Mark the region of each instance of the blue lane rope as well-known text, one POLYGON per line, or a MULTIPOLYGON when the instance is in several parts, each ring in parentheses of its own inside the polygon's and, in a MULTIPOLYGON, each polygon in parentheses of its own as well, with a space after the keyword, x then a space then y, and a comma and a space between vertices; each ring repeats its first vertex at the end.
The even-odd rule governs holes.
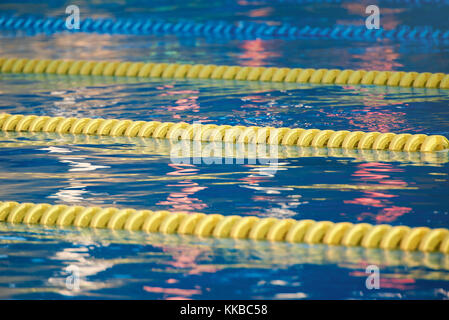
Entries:
MULTIPOLYGON (((278 3, 291 3, 306 4, 311 3, 309 4, 317 3, 338 4, 348 2, 354 2, 349 0, 246 0, 246 2, 252 4, 252 3, 257 4, 255 3, 262 4, 260 3, 266 4, 274 1, 278 3)), ((449 4, 449 0, 375 0, 372 4, 377 5, 375 4, 390 3, 398 4, 419 5, 430 5, 428 4, 434 5, 443 4, 441 5, 449 4)))
MULTIPOLYGON (((449 4, 449 0, 376 0, 375 3, 371 3, 374 4, 392 3, 395 4, 403 4, 420 6, 423 5, 447 5, 449 4)), ((341 2, 351 2, 349 1, 344 1, 344 0, 341 2)), ((276 0, 279 1, 284 1, 282 0, 276 0)), ((250 1, 252 0, 248 0, 246 1, 250 1)), ((325 1, 327 0, 322 0, 325 1)))
MULTIPOLYGON (((328 4, 337 4, 355 2, 348 0, 246 0, 247 3, 252 4, 266 5, 274 1, 278 3, 295 4, 295 3, 300 4, 313 4, 317 3, 328 4)), ((372 4, 377 5, 386 3, 391 4, 403 4, 419 6, 424 5, 449 5, 449 0, 374 0, 372 4)))
POLYGON ((316 38, 321 39, 342 39, 368 41, 386 40, 387 39, 404 41, 411 40, 449 40, 449 30, 443 30, 435 29, 429 26, 411 27, 404 25, 392 30, 378 29, 368 29, 364 26, 340 25, 325 28, 307 26, 299 27, 286 24, 276 25, 270 25, 262 23, 246 22, 240 22, 236 24, 222 21, 197 22, 187 21, 170 22, 161 20, 143 19, 133 19, 87 18, 80 21, 80 30, 68 30, 65 24, 66 17, 47 17, 41 18, 33 16, 20 16, 2 15, 0 19, 0 30, 24 31, 34 33, 82 32, 89 33, 126 34, 146 35, 153 34, 170 34, 188 36, 223 37, 234 38, 277 38, 300 39, 316 38))
MULTIPOLYGON (((247 3, 252 4, 252 3, 257 4, 261 4, 265 5, 271 2, 284 3, 291 3, 306 4, 311 3, 309 4, 318 3, 339 4, 343 2, 345 2, 345 0, 246 0, 247 3)), ((449 0, 445 0, 448 1, 449 1, 449 0)))

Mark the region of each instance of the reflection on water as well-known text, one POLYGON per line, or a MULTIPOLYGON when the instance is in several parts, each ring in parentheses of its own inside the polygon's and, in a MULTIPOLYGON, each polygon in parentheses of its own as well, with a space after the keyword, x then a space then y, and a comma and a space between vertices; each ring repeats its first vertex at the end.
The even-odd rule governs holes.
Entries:
POLYGON ((447 284, 449 280, 449 256, 435 253, 409 252, 299 244, 275 243, 259 241, 201 238, 175 235, 147 234, 140 232, 113 231, 104 229, 61 229, 49 227, 17 225, 0 223, 0 269, 2 274, 14 267, 15 276, 0 277, 0 298, 36 298, 44 296, 52 298, 70 297, 81 298, 97 297, 110 298, 173 299, 177 298, 196 299, 244 298, 249 299, 261 299, 332 298, 337 296, 343 298, 447 298, 447 284), (381 274, 381 290, 367 290, 364 285, 367 275, 364 268, 373 264, 379 266, 381 274), (70 290, 66 285, 67 277, 71 275, 66 269, 75 267, 79 272, 79 290, 70 290))
POLYGON ((316 128, 322 129, 374 131, 403 133, 407 132, 449 135, 449 112, 446 106, 449 101, 449 90, 415 88, 364 86, 333 86, 285 83, 272 83, 237 81, 164 80, 159 79, 111 78, 105 83, 97 77, 76 77, 0 75, 2 86, 0 100, 0 111, 9 113, 42 114, 53 116, 78 117, 126 118, 136 120, 183 121, 189 122, 198 121, 235 125, 316 128))
POLYGON ((224 144, 121 137, 108 137, 47 133, 39 134, 4 132, 0 134, 0 187, 0 200, 64 203, 82 205, 110 205, 178 211, 267 216, 288 218, 342 221, 415 225, 446 226, 449 209, 447 198, 449 155, 448 150, 432 153, 346 150, 321 148, 276 147, 273 154, 269 145, 224 144))
POLYGON ((187 211, 192 210, 201 211, 208 206, 200 199, 193 197, 197 192, 207 189, 207 187, 198 185, 200 184, 188 178, 198 173, 200 171, 192 164, 181 163, 179 164, 168 164, 174 171, 167 173, 167 176, 176 176, 182 179, 184 177, 187 179, 183 180, 179 180, 175 181, 171 184, 167 184, 167 187, 173 187, 174 191, 170 193, 164 201, 159 201, 156 205, 168 206, 174 210, 181 211, 187 211))
POLYGON ((243 40, 240 46, 244 51, 238 55, 238 59, 242 62, 238 64, 240 65, 254 67, 264 67, 267 63, 267 58, 277 57, 281 55, 273 51, 270 47, 275 46, 276 41, 272 40, 265 40, 257 39, 255 40, 243 40))

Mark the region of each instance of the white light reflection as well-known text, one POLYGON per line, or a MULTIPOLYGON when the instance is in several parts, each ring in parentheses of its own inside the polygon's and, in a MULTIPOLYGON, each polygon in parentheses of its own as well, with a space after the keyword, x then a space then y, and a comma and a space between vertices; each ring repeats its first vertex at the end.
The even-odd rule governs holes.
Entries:
POLYGON ((86 186, 79 183, 74 179, 72 178, 68 180, 70 186, 59 190, 59 191, 52 195, 48 196, 48 198, 53 198, 61 200, 61 201, 70 203, 83 201, 85 199, 81 196, 89 191, 87 191, 84 189, 86 186))
POLYGON ((96 290, 110 286, 112 285, 101 282, 88 281, 87 277, 97 274, 114 266, 114 264, 106 260, 92 259, 86 247, 80 247, 78 248, 66 248, 63 250, 58 252, 51 259, 67 262, 63 269, 60 276, 56 276, 48 278, 48 284, 61 288, 62 289, 57 292, 63 295, 72 296, 80 294, 78 290, 71 290, 66 287, 66 280, 69 275, 65 270, 69 267, 76 267, 79 277, 79 290, 82 291, 96 290))
MULTIPOLYGON (((89 192, 84 189, 88 186, 83 184, 75 178, 72 177, 68 179, 69 186, 59 190, 59 191, 52 195, 48 196, 48 198, 55 198, 67 203, 80 202, 84 200, 82 195, 89 192)), ((82 162, 78 160, 85 160, 85 158, 80 157, 58 156, 58 158, 61 163, 65 163, 69 165, 68 172, 80 172, 93 171, 99 169, 106 168, 110 168, 110 166, 94 165, 92 163, 84 161, 82 162)), ((68 148, 49 146, 50 147, 39 149, 42 150, 47 151, 50 153, 70 153, 73 151, 68 148)))
POLYGON ((84 162, 72 161, 75 160, 84 160, 84 158, 63 157, 62 156, 60 162, 63 163, 68 163, 71 168, 67 171, 71 172, 88 171, 93 171, 97 169, 106 168, 110 168, 110 166, 108 166, 94 165, 88 162, 84 162))

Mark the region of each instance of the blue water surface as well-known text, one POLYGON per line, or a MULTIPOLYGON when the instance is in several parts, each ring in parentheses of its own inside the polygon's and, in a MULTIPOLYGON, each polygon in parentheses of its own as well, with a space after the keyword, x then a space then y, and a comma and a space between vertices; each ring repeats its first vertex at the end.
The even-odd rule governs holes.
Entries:
MULTIPOLYGON (((0 201, 39 202, 62 204, 246 215, 266 217, 358 222, 412 226, 449 227, 449 154, 447 150, 433 154, 379 151, 352 151, 289 147, 279 147, 274 158, 253 155, 249 150, 226 159, 215 154, 199 158, 193 146, 167 140, 0 132, 0 201), (187 151, 181 157, 175 150, 187 151)), ((204 239, 187 236, 151 234, 136 232, 0 224, 0 298, 5 299, 315 299, 447 299, 449 295, 449 257, 441 254, 224 239, 204 239), (369 264, 380 268, 380 290, 368 290, 365 284, 369 264), (79 289, 69 286, 74 270, 80 275, 79 289)), ((449 135, 449 90, 372 86, 340 86, 232 81, 0 74, 0 112, 56 116, 192 122, 253 126, 292 127, 449 135)), ((117 60, 289 67, 338 68, 449 73, 448 44, 433 41, 359 41, 328 39, 233 39, 180 35, 38 34, 15 34, 0 32, 0 56, 59 59, 117 60)), ((247 21, 328 27, 337 24, 363 25, 365 17, 363 4, 347 1, 223 1, 155 1, 150 4, 140 1, 78 2, 82 15, 93 17, 153 17, 174 21, 187 18, 199 22, 221 19, 230 22, 247 21)), ((383 13, 381 22, 389 29, 403 24, 447 29, 448 3, 376 1, 383 13)), ((37 14, 43 16, 63 16, 68 3, 57 1, 16 3, 4 0, 0 5, 0 12, 11 14, 37 14)))

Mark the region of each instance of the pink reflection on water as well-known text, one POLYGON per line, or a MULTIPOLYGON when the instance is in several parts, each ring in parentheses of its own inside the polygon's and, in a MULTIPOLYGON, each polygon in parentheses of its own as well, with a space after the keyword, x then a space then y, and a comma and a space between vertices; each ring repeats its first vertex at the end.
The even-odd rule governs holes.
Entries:
POLYGON ((170 278, 172 279, 167 279, 166 282, 167 283, 171 284, 176 283, 180 282, 179 281, 175 279, 174 279, 170 278))
MULTIPOLYGON (((387 104, 392 105, 396 103, 388 103, 384 101, 373 103, 371 99, 363 103, 368 106, 366 106, 356 113, 333 114, 327 113, 326 116, 330 118, 341 118, 348 122, 351 125, 362 131, 376 131, 384 133, 395 131, 409 131, 412 129, 407 124, 405 118, 406 114, 405 112, 383 111, 372 105, 376 104, 379 106, 383 106, 387 104)), ((345 87, 345 89, 350 89, 350 87, 345 87)), ((355 90, 361 90, 353 88, 355 90)))
MULTIPOLYGON (((200 108, 199 104, 197 102, 198 96, 193 96, 183 99, 179 99, 175 101, 176 106, 169 106, 167 107, 167 111, 183 111, 190 110, 193 112, 199 112, 199 108, 200 108)), ((180 115, 179 115, 174 114, 174 118, 180 118, 180 115)))
POLYGON ((247 66, 251 66, 256 67, 265 65, 268 58, 276 57, 280 57, 280 54, 270 50, 270 46, 273 47, 275 43, 275 40, 265 40, 258 39, 254 40, 244 40, 241 42, 240 47, 244 52, 237 56, 241 61, 241 65, 247 66))
POLYGON ((397 195, 392 195, 379 192, 367 191, 365 193, 372 196, 372 197, 389 198, 397 197, 397 195))
POLYGON ((243 6, 253 6, 263 4, 266 2, 262 1, 249 1, 243 0, 239 0, 237 1, 238 5, 243 6))
POLYGON ((385 112, 367 111, 366 113, 352 116, 349 122, 352 125, 357 127, 362 130, 371 131, 378 131, 384 133, 398 129, 406 130, 404 127, 405 120, 401 118, 406 114, 402 112, 385 112))
POLYGON ((238 181, 242 181, 250 185, 257 185, 260 183, 264 182, 268 182, 271 180, 267 177, 249 176, 245 177, 243 177, 238 179, 238 181))
POLYGON ((375 214, 366 212, 359 215, 358 219, 359 221, 363 221, 366 217, 369 217, 375 220, 376 222, 381 223, 385 223, 394 221, 399 217, 407 213, 411 212, 411 208, 406 207, 390 206, 392 207, 382 209, 378 214, 375 214))
MULTIPOLYGON (((163 93, 157 95, 159 96, 167 96, 180 95, 197 94, 200 92, 197 90, 170 90, 163 93)), ((175 87, 172 85, 167 85, 163 86, 157 87, 157 89, 165 90, 165 89, 175 87)))
POLYGON ((400 54, 394 51, 393 47, 378 46, 366 48, 364 52, 360 54, 353 54, 351 59, 358 61, 358 68, 368 70, 377 70, 388 71, 393 70, 397 67, 403 67, 403 64, 396 61, 400 58, 400 54))
MULTIPOLYGON (((379 282, 380 288, 382 289, 389 288, 387 289, 409 290, 414 288, 414 284, 416 283, 415 279, 409 278, 392 278, 380 277, 379 282)), ((354 271, 349 273, 350 276, 366 278, 368 274, 362 271, 354 271)))
POLYGON ((214 273, 219 270, 217 266, 205 264, 199 264, 198 261, 202 260, 210 254, 211 249, 207 247, 194 247, 176 246, 176 247, 164 245, 156 246, 162 248, 163 251, 171 256, 170 260, 166 262, 167 265, 173 267, 177 269, 185 269, 185 273, 191 275, 198 275, 202 273, 214 273))
MULTIPOLYGON (((376 214, 369 212, 362 212, 357 218, 357 220, 362 221, 368 218, 374 220, 379 223, 391 222, 394 221, 401 216, 412 211, 412 208, 393 205, 390 199, 398 196, 396 195, 388 194, 387 191, 378 192, 377 191, 361 191, 365 196, 352 199, 353 200, 344 200, 344 204, 353 204, 375 208, 379 208, 379 210, 376 214)), ((394 168, 392 164, 386 163, 373 162, 369 163, 363 163, 358 165, 359 170, 355 171, 352 176, 363 182, 376 182, 379 184, 395 187, 400 186, 406 187, 407 183, 404 181, 396 179, 391 179, 391 174, 387 173, 400 172, 405 170, 398 168, 394 168), (379 174, 376 172, 382 172, 386 174, 379 174)))
POLYGON ((412 209, 407 207, 403 207, 393 206, 392 207, 383 209, 375 218, 377 222, 391 222, 395 220, 399 217, 407 213, 411 212, 412 209))
POLYGON ((349 204, 357 204, 366 206, 379 207, 384 207, 384 202, 383 204, 382 200, 370 198, 356 198, 353 200, 345 200, 344 203, 349 204))
MULTIPOLYGON (((191 289, 170 288, 154 287, 148 286, 144 286, 143 289, 148 292, 155 293, 162 293, 172 295, 177 295, 188 296, 201 294, 202 292, 201 290, 191 289)), ((185 298, 183 297, 177 297, 183 299, 185 298)))
MULTIPOLYGON (((217 266, 200 263, 201 260, 205 260, 211 253, 211 248, 204 246, 200 246, 196 247, 179 245, 173 246, 163 244, 154 246, 160 248, 171 257, 165 264, 170 267, 166 268, 166 272, 173 272, 174 267, 176 273, 187 275, 199 275, 203 273, 215 273, 220 269, 217 266)), ((167 288, 147 286, 143 287, 145 291, 156 293, 163 293, 167 295, 176 295, 173 297, 163 297, 166 299, 184 299, 189 296, 201 294, 203 290, 210 291, 209 287, 201 288, 198 284, 191 289, 175 288, 167 288)), ((176 279, 171 278, 166 280, 166 283, 171 284, 175 284, 180 281, 176 279)))
MULTIPOLYGON (((240 98, 244 101, 250 101, 256 103, 261 103, 270 102, 272 99, 272 97, 270 97, 262 95, 251 95, 249 96, 245 96, 242 98, 240 98)), ((251 106, 255 107, 259 107, 256 105, 251 105, 251 106)))
POLYGON ((165 85, 157 86, 156 89, 161 90, 171 89, 174 88, 174 85, 167 85, 169 84, 165 85))
POLYGON ((194 275, 198 275, 202 273, 213 273, 218 270, 215 266, 211 265, 201 265, 196 262, 202 256, 208 251, 202 248, 189 248, 179 248, 181 249, 173 248, 164 248, 164 251, 169 252, 173 256, 171 261, 168 262, 168 266, 169 265, 176 268, 188 269, 187 274, 194 275))
POLYGON ((266 7, 264 8, 255 9, 250 11, 249 10, 248 16, 251 17, 265 17, 269 15, 273 10, 274 9, 270 7, 266 7))
MULTIPOLYGON (((208 188, 206 187, 199 186, 199 184, 189 179, 178 181, 173 184, 167 184, 167 187, 176 187, 181 188, 179 191, 171 192, 167 197, 165 201, 159 201, 156 205, 170 206, 172 211, 191 211, 200 210, 207 208, 207 204, 203 203, 199 198, 191 197, 191 196, 200 191, 208 188)), ((197 173, 199 170, 192 164, 167 164, 171 167, 176 170, 175 171, 167 173, 167 176, 190 176, 197 173)))
POLYGON ((170 167, 175 167, 177 170, 176 171, 167 173, 167 175, 172 176, 180 176, 194 174, 198 172, 199 171, 194 165, 190 164, 179 164, 177 165, 169 164, 170 167), (190 170, 189 168, 185 169, 180 168, 178 167, 183 167, 181 166, 192 167, 190 170))
POLYGON ((157 95, 161 97, 170 96, 183 95, 184 97, 177 99, 174 106, 164 106, 163 108, 168 111, 174 112, 173 117, 175 119, 181 119, 181 115, 175 113, 178 111, 186 111, 199 112, 200 105, 197 102, 198 98, 199 90, 166 90, 171 89, 175 86, 171 85, 166 85, 162 86, 158 86, 157 89, 166 91, 157 95))

